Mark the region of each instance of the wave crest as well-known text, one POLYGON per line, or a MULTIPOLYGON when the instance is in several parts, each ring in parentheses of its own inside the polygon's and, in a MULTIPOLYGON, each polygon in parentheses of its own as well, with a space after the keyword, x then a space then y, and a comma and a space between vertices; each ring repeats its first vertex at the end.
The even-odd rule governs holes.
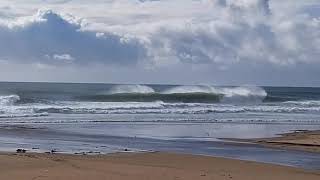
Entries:
POLYGON ((218 87, 201 85, 195 86, 181 86, 167 87, 163 89, 156 89, 156 90, 151 87, 144 85, 117 85, 113 87, 106 93, 91 95, 78 96, 76 99, 80 100, 98 102, 150 102, 157 101, 172 102, 195 103, 217 103, 221 102, 226 103, 247 103, 256 102, 260 103, 266 98, 267 94, 263 88, 250 86, 236 87, 218 87))
POLYGON ((122 94, 129 93, 146 94, 155 93, 154 89, 148 86, 144 85, 118 85, 111 88, 108 93, 111 94, 122 94))
POLYGON ((183 94, 200 93, 217 94, 217 93, 213 87, 209 86, 204 86, 200 85, 198 86, 179 86, 168 89, 163 91, 162 93, 165 94, 183 94))
POLYGON ((224 87, 202 86, 179 86, 170 89, 163 92, 165 94, 173 94, 178 93, 176 94, 193 93, 200 93, 213 94, 220 95, 223 97, 221 101, 224 102, 250 102, 255 101, 260 102, 264 100, 267 95, 267 93, 263 88, 259 87, 252 86, 232 87, 224 87))
POLYGON ((20 100, 20 97, 17 95, 8 95, 6 96, 0 96, 0 105, 5 106, 11 106, 13 105, 20 100))

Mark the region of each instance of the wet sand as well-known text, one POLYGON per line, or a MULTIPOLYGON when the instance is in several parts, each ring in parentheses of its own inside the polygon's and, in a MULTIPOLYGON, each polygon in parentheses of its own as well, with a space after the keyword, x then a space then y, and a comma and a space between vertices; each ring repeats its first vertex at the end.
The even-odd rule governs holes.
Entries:
MULTIPOLYGON (((26 149, 28 153, 35 152, 40 153, 53 150, 58 153, 71 154, 86 154, 90 155, 101 154, 107 154, 124 151, 126 149, 132 152, 141 152, 149 151, 194 154, 195 155, 205 155, 209 156, 231 158, 265 163, 269 163, 307 169, 314 169, 318 170, 320 167, 320 157, 318 153, 308 153, 301 151, 284 151, 272 148, 266 148, 260 145, 243 143, 232 143, 220 141, 204 141, 198 140, 194 141, 186 140, 162 140, 149 138, 129 137, 87 134, 81 133, 74 133, 68 130, 62 131, 56 130, 60 128, 48 128, 26 125, 7 125, 0 129, 1 143, 0 152, 15 152, 17 148, 26 149)), ((104 131, 108 131, 115 126, 103 126, 104 131)))
POLYGON ((256 139, 252 141, 269 147, 281 148, 286 149, 300 150, 304 151, 320 153, 320 130, 318 131, 306 131, 302 130, 300 131, 296 131, 292 133, 281 134, 281 136, 280 137, 270 138, 256 139))
POLYGON ((192 180, 210 180, 214 179, 219 180, 233 179, 244 180, 267 180, 271 179, 276 180, 282 180, 286 179, 297 180, 303 179, 308 180, 316 180, 320 179, 320 172, 305 171, 300 169, 275 165, 228 159, 202 156, 176 154, 162 153, 147 153, 117 154, 94 156, 69 155, 51 154, 27 154, 0 154, 0 160, 1 164, 0 169, 0 179, 49 180, 85 180, 89 179, 96 180, 122 180, 126 179, 135 180, 144 180, 148 179, 157 180, 175 180, 179 179, 192 180))
POLYGON ((309 152, 316 153, 320 153, 320 130, 313 131, 303 130, 296 130, 296 131, 289 133, 279 134, 279 137, 265 138, 244 139, 232 138, 221 138, 221 140, 225 140, 234 142, 238 142, 258 144, 271 148, 275 148, 291 150, 296 150, 309 152))

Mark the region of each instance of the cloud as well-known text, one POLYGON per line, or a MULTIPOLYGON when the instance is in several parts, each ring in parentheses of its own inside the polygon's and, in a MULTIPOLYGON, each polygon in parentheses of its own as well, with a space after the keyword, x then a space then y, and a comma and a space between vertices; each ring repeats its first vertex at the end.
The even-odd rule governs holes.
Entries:
POLYGON ((31 68, 38 68, 40 73, 46 73, 48 78, 50 73, 61 72, 60 74, 73 74, 74 78, 86 78, 80 73, 85 68, 93 74, 91 79, 103 79, 130 82, 136 80, 143 82, 169 82, 178 83, 183 81, 190 82, 244 83, 261 82, 282 84, 291 80, 299 80, 300 84, 315 82, 320 83, 316 76, 319 76, 320 60, 320 15, 317 10, 320 6, 319 0, 302 1, 298 0, 147 0, 68 0, 2 0, 0 4, 0 61, 4 64, 16 63, 27 64, 31 68), (36 10, 45 7, 53 10, 41 11, 35 15, 36 10), (80 22, 73 17, 81 18, 80 22), (67 67, 74 70, 66 70, 62 73, 67 67))
POLYGON ((54 54, 53 57, 53 59, 61 61, 70 62, 74 61, 76 59, 73 57, 69 54, 64 54, 58 55, 60 54, 54 54))
POLYGON ((29 62, 39 61, 45 63, 56 63, 51 59, 58 59, 62 60, 73 59, 80 64, 96 63, 111 64, 120 64, 124 65, 129 64, 135 64, 138 60, 143 58, 144 54, 144 47, 137 39, 118 35, 111 33, 102 33, 86 31, 82 30, 82 26, 81 21, 77 21, 71 17, 67 18, 55 13, 50 10, 41 10, 34 16, 20 19, 12 23, 2 24, 0 27, 0 59, 8 59, 12 61, 29 62), (44 58, 47 56, 50 56, 54 58, 44 58))
MULTIPOLYGON (((238 63, 267 63, 285 66, 301 63, 319 63, 320 51, 320 19, 301 14, 290 14, 280 17, 272 14, 267 0, 241 0, 235 1, 222 0, 218 1, 214 1, 213 11, 220 12, 213 17, 208 19, 198 19, 179 24, 171 24, 161 28, 154 33, 151 37, 151 50, 154 54, 155 60, 164 58, 160 56, 166 56, 171 59, 185 63, 202 64, 208 64, 213 63, 224 67, 231 66, 238 63)), ((154 64, 161 64, 161 62, 157 62, 154 64)))
POLYGON ((40 60, 44 63, 56 63, 55 55, 71 55, 74 63, 83 64, 93 63, 116 64, 135 64, 142 61, 146 64, 154 66, 166 64, 186 63, 197 64, 216 64, 224 68, 231 66, 236 63, 249 62, 255 63, 264 62, 281 65, 288 65, 303 63, 317 62, 320 50, 319 42, 320 34, 319 30, 320 19, 306 14, 304 10, 311 5, 316 8, 315 1, 309 1, 309 3, 299 3, 292 9, 289 1, 251 0, 201 0, 197 1, 183 0, 131 1, 127 0, 113 1, 102 1, 96 0, 91 3, 84 1, 80 1, 92 7, 99 14, 93 14, 84 10, 80 4, 75 1, 36 1, 32 3, 46 3, 54 9, 75 14, 80 10, 88 18, 84 21, 76 21, 72 18, 67 18, 51 11, 39 11, 38 15, 21 18, 10 25, 0 25, 0 59, 31 61, 40 60), (284 5, 290 7, 286 14, 282 14, 284 5), (99 7, 109 7, 108 12, 103 13, 99 7), (172 10, 167 7, 177 7, 172 10), (85 26, 83 22, 89 22, 85 26), (52 58, 43 58, 47 56, 52 58))

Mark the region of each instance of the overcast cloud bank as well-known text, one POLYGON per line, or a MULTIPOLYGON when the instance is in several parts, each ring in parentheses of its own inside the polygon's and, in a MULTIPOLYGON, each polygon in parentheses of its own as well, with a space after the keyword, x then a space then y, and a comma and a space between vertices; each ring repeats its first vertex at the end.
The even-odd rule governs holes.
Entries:
MULTIPOLYGON (((131 1, 127 0, 109 1, 36 1, 30 2, 14 0, 0 3, 0 59, 3 64, 23 64, 42 69, 46 67, 58 68, 62 71, 62 67, 77 68, 101 65, 97 70, 101 74, 104 68, 109 77, 113 75, 119 77, 118 73, 110 74, 110 68, 118 68, 123 76, 123 81, 129 81, 133 80, 125 77, 133 71, 137 72, 136 81, 152 81, 143 77, 151 75, 155 82, 172 81, 165 75, 178 73, 184 76, 191 71, 195 74, 192 79, 197 82, 240 83, 268 83, 267 74, 284 74, 282 81, 287 81, 291 78, 297 79, 299 75, 299 85, 302 80, 319 83, 314 76, 320 75, 316 70, 320 65, 320 15, 315 10, 320 2, 311 0, 306 3, 287 1, 276 2, 271 0, 201 0, 197 1, 185 0, 131 1), (21 5, 15 10, 10 7, 19 1, 21 5), (237 78, 232 79, 230 73, 236 74, 237 78), (300 74, 301 71, 307 71, 306 74, 300 74), (246 71, 253 71, 245 76, 246 71), (247 78, 254 75, 256 79, 247 78)), ((171 82, 181 82, 179 77, 171 82)), ((110 77, 105 79, 110 82, 110 77)))

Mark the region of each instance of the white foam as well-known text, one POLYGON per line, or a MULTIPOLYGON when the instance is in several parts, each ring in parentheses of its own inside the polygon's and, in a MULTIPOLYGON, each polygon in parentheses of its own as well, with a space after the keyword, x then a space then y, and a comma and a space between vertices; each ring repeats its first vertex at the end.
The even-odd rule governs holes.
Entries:
POLYGON ((209 86, 178 86, 166 90, 160 93, 165 94, 175 94, 192 93, 217 93, 215 89, 213 87, 209 86))
POLYGON ((298 113, 313 112, 320 112, 320 107, 311 107, 295 106, 259 104, 252 104, 254 105, 246 104, 241 105, 223 104, 216 104, 194 103, 165 103, 161 101, 153 102, 77 102, 68 101, 64 102, 60 102, 54 105, 36 104, 24 106, 18 106, 11 109, 13 110, 6 110, 6 114, 18 114, 16 113, 25 114, 48 113, 56 113, 79 114, 152 114, 150 113, 159 114, 197 114, 220 113, 242 113, 246 112, 263 113, 290 113, 294 112, 298 113))
POLYGON ((263 89, 259 87, 249 86, 245 86, 243 87, 224 88, 223 88, 219 90, 224 96, 222 100, 224 102, 262 102, 267 95, 267 92, 263 89))
POLYGON ((140 93, 142 94, 153 93, 155 92, 154 89, 148 86, 144 85, 119 85, 112 87, 108 92, 109 94, 113 94, 130 93, 140 93))
POLYGON ((49 116, 49 114, 47 113, 34 113, 24 114, 14 113, 12 114, 0 114, 0 118, 18 118, 33 117, 38 117, 49 116))
POLYGON ((225 88, 220 89, 220 90, 225 96, 226 97, 243 96, 257 96, 266 97, 267 95, 266 91, 263 89, 259 87, 251 86, 245 86, 241 87, 225 88))
POLYGON ((283 104, 290 105, 300 106, 307 107, 320 107, 320 101, 315 100, 312 100, 308 101, 288 101, 283 103, 283 104))
POLYGON ((11 95, 1 96, 0 94, 0 105, 3 106, 10 106, 15 104, 13 103, 15 103, 20 100, 20 97, 17 95, 11 95))

